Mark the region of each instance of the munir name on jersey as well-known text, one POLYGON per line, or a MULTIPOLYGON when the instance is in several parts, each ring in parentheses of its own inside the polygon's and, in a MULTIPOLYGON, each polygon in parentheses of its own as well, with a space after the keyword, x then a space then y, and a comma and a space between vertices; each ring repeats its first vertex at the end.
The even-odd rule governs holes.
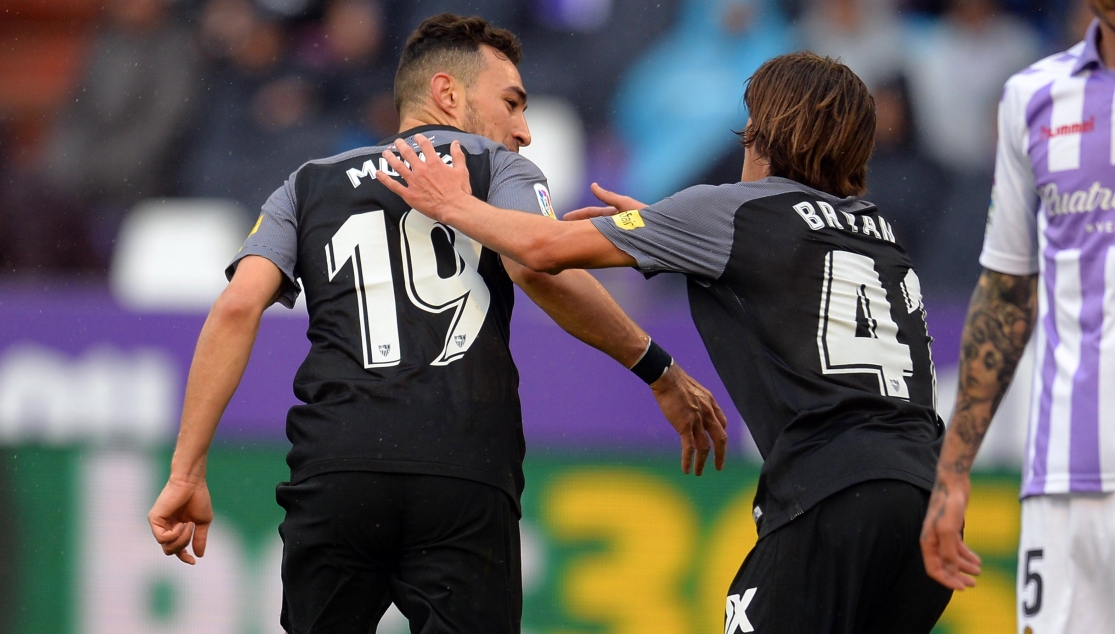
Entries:
MULTIPOLYGON (((348 169, 346 173, 354 188, 360 187, 363 178, 369 178, 375 181, 377 168, 372 159, 368 159, 363 164, 361 169, 352 168, 348 169)), ((378 158, 378 170, 392 177, 397 177, 398 173, 393 170, 382 156, 378 158)), ((443 154, 438 152, 438 157, 446 164, 452 166, 452 157, 448 154, 443 154)), ((418 156, 421 161, 425 161, 425 155, 419 152, 418 156)), ((409 163, 404 160, 404 165, 410 167, 409 163)))
POLYGON ((830 203, 823 201, 816 201, 816 206, 808 201, 804 201, 793 205, 793 208, 812 230, 819 230, 827 228, 839 229, 870 236, 893 243, 895 239, 893 232, 889 224, 879 215, 877 225, 872 217, 864 215, 858 216, 842 211, 836 211, 830 203), (841 215, 845 222, 841 223, 837 214, 841 215), (857 217, 860 222, 857 226, 857 217), (818 215, 818 207, 821 215, 818 215))

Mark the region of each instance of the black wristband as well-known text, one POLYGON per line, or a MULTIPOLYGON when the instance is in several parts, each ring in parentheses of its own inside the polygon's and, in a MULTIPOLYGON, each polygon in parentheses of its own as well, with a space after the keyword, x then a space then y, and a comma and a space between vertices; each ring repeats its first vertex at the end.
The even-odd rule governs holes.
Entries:
POLYGON ((672 356, 655 342, 651 340, 646 351, 631 369, 633 373, 649 385, 661 378, 673 363, 672 356))

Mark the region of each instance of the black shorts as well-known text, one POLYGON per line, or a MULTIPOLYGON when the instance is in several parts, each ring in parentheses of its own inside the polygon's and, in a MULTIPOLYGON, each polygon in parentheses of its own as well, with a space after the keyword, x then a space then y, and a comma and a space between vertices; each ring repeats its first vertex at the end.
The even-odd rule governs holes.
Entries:
POLYGON ((373 632, 392 601, 407 618, 414 634, 519 634, 522 613, 521 556, 517 516, 511 500, 499 489, 473 481, 441 476, 364 472, 338 472, 318 475, 295 485, 284 483, 277 486, 277 500, 287 513, 279 529, 284 545, 282 567, 283 590, 282 627, 292 634, 368 634, 373 632))
POLYGON ((744 632, 792 634, 926 634, 931 631, 951 598, 951 591, 926 576, 918 539, 928 502, 929 492, 897 480, 876 480, 858 484, 830 496, 799 517, 758 541, 730 586, 726 608, 725 634, 744 632))

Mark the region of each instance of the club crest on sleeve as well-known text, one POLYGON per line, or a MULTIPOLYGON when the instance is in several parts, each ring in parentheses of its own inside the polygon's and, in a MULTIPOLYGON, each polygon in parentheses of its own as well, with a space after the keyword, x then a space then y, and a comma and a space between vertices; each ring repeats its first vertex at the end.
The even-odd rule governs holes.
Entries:
POLYGON ((551 198, 546 186, 540 183, 536 183, 533 187, 535 191, 539 205, 542 214, 552 219, 556 219, 556 216, 552 206, 551 198))
POLYGON ((611 216, 617 226, 625 230, 631 230, 645 226, 644 222, 638 210, 631 210, 618 213, 611 216))

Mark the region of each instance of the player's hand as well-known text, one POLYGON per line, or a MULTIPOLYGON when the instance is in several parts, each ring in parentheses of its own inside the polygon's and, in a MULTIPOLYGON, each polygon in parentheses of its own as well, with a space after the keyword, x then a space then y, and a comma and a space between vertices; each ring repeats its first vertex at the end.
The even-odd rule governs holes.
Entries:
POLYGON ((647 205, 633 198, 620 195, 605 189, 595 182, 591 186, 593 194, 600 200, 605 203, 605 206, 592 206, 566 212, 561 219, 570 221, 583 220, 603 216, 610 216, 625 211, 644 209, 647 205))
POLYGON ((673 364, 665 374, 650 386, 661 409, 669 422, 680 435, 682 444, 682 469, 687 475, 693 467, 696 476, 701 476, 710 451, 714 452, 714 465, 718 471, 723 468, 727 444, 727 420, 711 393, 693 379, 680 366, 673 364))
POLYGON ((440 222, 446 222, 453 206, 472 194, 470 181, 464 153, 458 141, 453 141, 450 147, 452 166, 446 164, 441 160, 434 160, 438 156, 432 144, 424 135, 419 134, 413 137, 422 153, 423 161, 410 145, 402 140, 397 141, 393 146, 395 153, 390 148, 382 153, 390 167, 404 180, 404 184, 377 169, 377 180, 415 209, 431 218, 440 222))
POLYGON ((605 203, 605 206, 592 206, 566 212, 561 219, 570 221, 583 220, 603 216, 610 216, 625 211, 645 209, 646 205, 633 198, 620 195, 603 188, 599 184, 594 182, 591 186, 592 193, 600 200, 605 203))
POLYGON ((962 531, 970 492, 970 479, 967 474, 955 474, 943 478, 940 473, 930 499, 920 539, 920 544, 926 570, 929 576, 944 586, 953 590, 963 590, 976 584, 974 577, 981 573, 981 560, 963 541, 962 531))
POLYGON ((607 205, 620 211, 641 210, 647 207, 647 205, 633 198, 621 195, 603 188, 599 184, 594 182, 591 186, 591 190, 598 199, 607 205))
POLYGON ((621 212, 612 206, 591 206, 565 212, 561 220, 571 221, 578 220, 584 220, 604 216, 611 216, 621 212))
POLYGON ((206 545, 208 530, 213 518, 210 496, 204 478, 186 478, 172 475, 149 512, 148 518, 154 538, 161 544, 164 554, 177 556, 183 562, 192 565, 196 562, 193 556, 203 557, 206 545), (193 555, 186 551, 192 540, 193 555))

